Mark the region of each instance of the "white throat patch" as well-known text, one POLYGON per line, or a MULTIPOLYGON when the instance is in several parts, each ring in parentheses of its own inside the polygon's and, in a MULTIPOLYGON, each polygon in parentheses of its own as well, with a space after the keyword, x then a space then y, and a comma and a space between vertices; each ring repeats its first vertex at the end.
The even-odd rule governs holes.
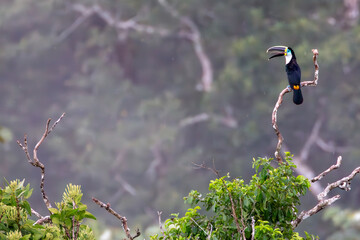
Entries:
POLYGON ((286 54, 285 57, 286 64, 287 64, 291 61, 292 57, 292 55, 290 54, 286 54))

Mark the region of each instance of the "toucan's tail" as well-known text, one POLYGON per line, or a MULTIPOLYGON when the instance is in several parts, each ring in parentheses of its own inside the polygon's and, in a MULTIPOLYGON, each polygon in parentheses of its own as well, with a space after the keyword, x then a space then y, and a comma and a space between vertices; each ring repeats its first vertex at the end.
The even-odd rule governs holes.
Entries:
POLYGON ((300 87, 299 89, 295 90, 297 89, 293 89, 293 102, 298 105, 302 104, 303 100, 303 98, 302 93, 300 87))

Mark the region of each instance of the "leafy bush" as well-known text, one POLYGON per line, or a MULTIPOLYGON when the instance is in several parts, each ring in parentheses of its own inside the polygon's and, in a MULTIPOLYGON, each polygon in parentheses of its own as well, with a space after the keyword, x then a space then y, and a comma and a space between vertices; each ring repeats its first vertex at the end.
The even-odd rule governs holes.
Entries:
POLYGON ((40 239, 73 239, 73 232, 77 239, 95 239, 91 229, 85 225, 81 225, 82 219, 87 218, 95 219, 96 218, 90 213, 86 211, 87 206, 81 203, 81 199, 82 195, 80 186, 69 184, 64 192, 62 202, 56 204, 59 209, 51 208, 49 210, 53 213, 50 217, 52 221, 43 225, 35 224, 35 221, 29 218, 32 213, 30 205, 27 199, 33 194, 29 184, 24 187, 24 180, 14 180, 16 181, 7 182, 7 186, 4 188, 0 188, 0 240, 7 239, 13 240, 40 239))
MULTIPOLYGON (((185 202, 189 203, 193 206, 186 213, 184 217, 179 218, 178 214, 173 214, 171 219, 165 221, 163 232, 163 236, 155 235, 151 239, 240 239, 245 235, 247 239, 251 239, 253 233, 255 239, 305 239, 294 231, 291 223, 296 217, 297 210, 296 206, 300 204, 299 197, 305 194, 310 186, 308 179, 302 176, 294 176, 292 169, 296 167, 292 162, 290 154, 287 154, 285 161, 276 168, 271 165, 272 159, 260 158, 256 160, 254 158, 253 166, 255 173, 249 183, 245 185, 244 180, 236 178, 231 181, 229 175, 217 178, 209 183, 209 192, 204 196, 196 190, 191 191, 189 195, 185 198, 185 202), (210 214, 206 214, 201 211, 201 205, 206 211, 210 214)), ((306 239, 310 239, 315 238, 306 233, 306 239)))

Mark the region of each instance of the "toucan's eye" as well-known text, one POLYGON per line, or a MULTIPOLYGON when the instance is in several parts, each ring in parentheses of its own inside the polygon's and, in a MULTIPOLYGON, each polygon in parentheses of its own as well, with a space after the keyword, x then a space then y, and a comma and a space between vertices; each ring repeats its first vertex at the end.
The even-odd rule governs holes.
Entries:
POLYGON ((291 55, 291 51, 289 50, 287 50, 287 54, 290 55, 291 55))

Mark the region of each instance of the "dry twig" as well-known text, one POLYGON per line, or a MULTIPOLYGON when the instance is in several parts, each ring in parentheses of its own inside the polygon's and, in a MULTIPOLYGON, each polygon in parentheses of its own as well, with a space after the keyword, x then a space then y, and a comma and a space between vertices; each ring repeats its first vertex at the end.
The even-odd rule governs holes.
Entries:
POLYGON ((43 199, 48 209, 52 207, 50 202, 46 194, 44 189, 45 175, 45 167, 43 163, 38 160, 37 153, 38 149, 45 139, 52 131, 55 127, 62 119, 65 115, 65 113, 63 113, 55 123, 50 127, 50 125, 51 119, 48 119, 46 124, 45 131, 41 138, 35 146, 33 150, 33 158, 31 158, 28 150, 27 135, 24 136, 24 141, 23 145, 18 139, 17 143, 23 150, 24 151, 29 163, 35 167, 37 167, 41 169, 41 178, 40 187, 43 199))
MULTIPOLYGON (((332 189, 339 188, 347 191, 351 190, 350 185, 350 183, 355 176, 360 172, 360 167, 357 167, 357 168, 353 170, 351 174, 337 181, 330 184, 317 196, 318 202, 314 207, 307 211, 302 211, 296 219, 292 222, 292 226, 295 228, 296 227, 305 219, 315 214, 325 208, 325 207, 330 205, 339 199, 340 199, 340 195, 337 195, 328 199, 327 200, 327 196, 332 189)), ((340 166, 341 162, 341 156, 339 156, 337 160, 337 164, 332 166, 323 172, 313 179, 311 180, 313 181, 321 180, 320 179, 331 171, 338 168, 340 166)))
POLYGON ((163 235, 165 236, 165 235, 162 223, 161 218, 162 211, 161 213, 161 211, 157 211, 159 224, 160 229, 163 235))
POLYGON ((106 204, 97 199, 93 197, 92 200, 98 205, 102 208, 105 208, 109 213, 113 215, 121 221, 123 228, 128 239, 132 240, 141 235, 140 234, 139 228, 138 230, 137 228, 136 235, 131 237, 130 228, 128 228, 127 221, 126 217, 124 217, 119 214, 111 208, 109 203, 106 204))
POLYGON ((311 183, 312 181, 313 183, 319 180, 320 180, 327 174, 333 170, 339 168, 341 164, 342 160, 342 158, 340 155, 337 160, 337 163, 318 175, 318 176, 315 177, 311 179, 311 183))
POLYGON ((253 216, 251 218, 252 221, 251 222, 252 229, 251 240, 254 240, 255 234, 255 220, 253 216))

